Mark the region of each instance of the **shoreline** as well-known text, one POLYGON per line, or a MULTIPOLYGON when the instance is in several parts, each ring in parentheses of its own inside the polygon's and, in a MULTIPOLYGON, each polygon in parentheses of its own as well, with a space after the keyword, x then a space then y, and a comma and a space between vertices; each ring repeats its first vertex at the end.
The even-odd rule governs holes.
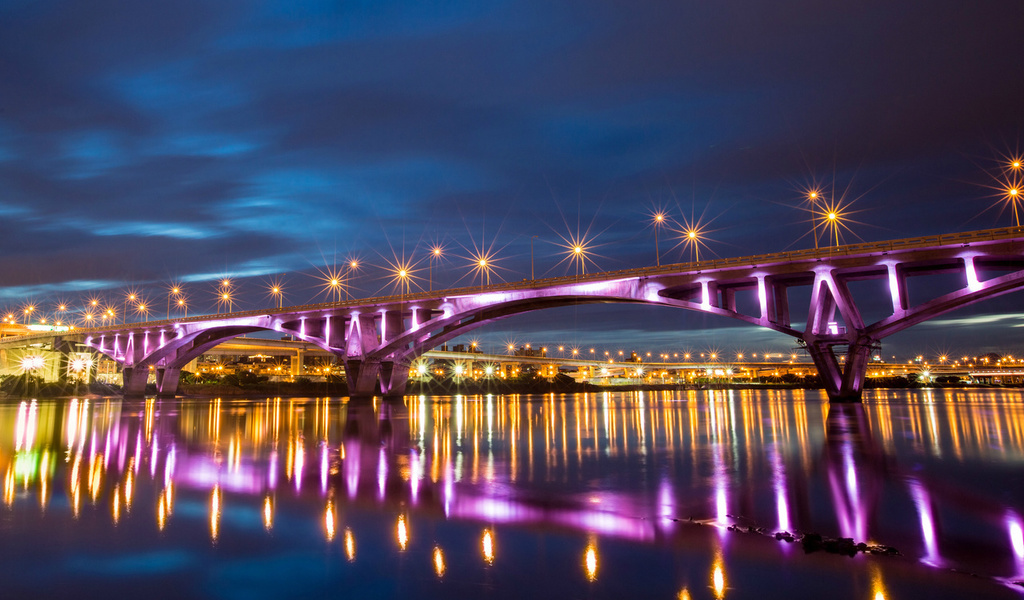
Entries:
MULTIPOLYGON (((746 390, 822 390, 820 386, 801 383, 628 384, 608 386, 553 380, 509 382, 491 380, 486 382, 413 382, 402 395, 393 397, 416 396, 496 395, 525 394, 529 395, 616 392, 672 392, 746 390)), ((347 385, 343 382, 296 382, 263 383, 251 385, 205 384, 187 384, 180 386, 177 395, 161 397, 168 399, 204 399, 229 397, 264 396, 279 398, 324 397, 349 397, 347 385)), ((79 385, 41 384, 29 394, 0 391, 0 401, 39 398, 108 398, 122 396, 120 388, 101 384, 79 385)), ((890 385, 869 386, 864 389, 952 389, 963 390, 1022 389, 1022 385, 948 384, 894 386, 890 385)), ((159 396, 154 388, 146 391, 145 398, 159 396)))

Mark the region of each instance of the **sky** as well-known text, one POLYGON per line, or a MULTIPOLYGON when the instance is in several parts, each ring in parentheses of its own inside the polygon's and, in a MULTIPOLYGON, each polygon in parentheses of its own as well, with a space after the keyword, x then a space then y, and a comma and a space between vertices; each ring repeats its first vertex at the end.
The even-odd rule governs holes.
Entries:
MULTIPOLYGON (((701 259, 814 247, 805 191, 817 185, 849 213, 844 243, 1010 226, 1014 219, 997 194, 1001 162, 1024 147, 1024 4, 1019 2, 883 1, 849 3, 740 1, 436 2, 160 2, 0 0, 0 307, 82 305, 94 295, 116 306, 131 289, 163 308, 170 282, 183 283, 193 314, 214 311, 217 280, 232 277, 238 310, 272 305, 266 283, 282 280, 288 305, 327 300, 317 276, 357 258, 362 266, 350 279, 356 297, 391 293, 387 265, 411 259, 423 288, 473 284, 471 257, 481 249, 493 252, 494 280, 519 281, 534 271, 538 277, 571 273, 562 244, 582 234, 593 252, 589 272, 692 259, 673 230, 699 221, 706 239, 701 259), (656 245, 651 216, 660 210, 669 217, 656 245), (433 265, 425 257, 435 243, 446 249, 433 265)), ((481 340, 647 349, 791 349, 792 339, 716 317, 663 309, 601 306, 566 308, 515 317, 474 333, 481 340)), ((885 341, 887 353, 1024 351, 1019 293, 918 326, 885 341)))

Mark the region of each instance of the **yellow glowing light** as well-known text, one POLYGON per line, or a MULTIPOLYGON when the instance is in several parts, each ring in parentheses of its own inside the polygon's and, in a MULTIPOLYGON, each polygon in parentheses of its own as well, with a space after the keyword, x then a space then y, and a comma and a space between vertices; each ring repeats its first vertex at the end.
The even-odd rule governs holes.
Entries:
POLYGON ((677 595, 677 600, 691 600, 691 597, 687 588, 684 587, 677 595))
POLYGON ((1015 187, 1010 187, 1007 192, 1009 196, 1014 197, 1018 196, 1019 192, 1020 193, 1019 189, 1015 187))
POLYGON ((211 493, 210 516, 210 525, 211 539, 215 540, 218 538, 219 530, 219 522, 221 514, 221 493, 219 487, 215 487, 211 493))
POLYGON ((432 252, 433 256, 438 257, 442 256, 442 248, 440 247, 433 247, 432 252))
POLYGON ((224 279, 221 281, 221 285, 224 287, 228 287, 232 284, 231 283, 230 279, 224 279))
POLYGON ((584 565, 588 580, 595 581, 596 579, 598 564, 596 548, 595 544, 591 542, 586 549, 584 557, 584 565))
POLYGON ((349 264, 350 268, 353 269, 357 269, 359 266, 359 262, 355 260, 352 260, 349 264))
POLYGON ((272 503, 271 499, 268 495, 264 500, 263 511, 263 520, 265 529, 268 531, 272 529, 273 521, 272 503))
POLYGON ((816 200, 820 194, 816 191, 812 191, 808 193, 808 198, 811 200, 816 200))
POLYGON ((827 214, 827 218, 831 221, 835 221, 838 217, 838 215, 834 212, 830 212, 827 214))
POLYGON ((398 520, 396 530, 396 536, 401 550, 406 550, 409 540, 408 531, 404 515, 398 517, 398 520))
POLYGON ((157 518, 158 529, 161 531, 165 528, 166 524, 167 515, 166 506, 162 497, 161 497, 158 503, 157 518))
POLYGON ((721 555, 718 555, 715 560, 712 575, 712 585, 716 598, 720 599, 724 597, 724 593, 726 588, 726 582, 721 555))
POLYGON ((340 285, 340 280, 336 278, 332 278, 329 283, 330 283, 331 286, 336 286, 340 285))
POLYGON ((324 517, 325 531, 327 541, 332 541, 335 536, 335 520, 333 502, 328 501, 325 511, 324 517))
POLYGON ((355 542, 353 532, 348 528, 346 528, 344 536, 344 543, 347 560, 350 562, 354 561, 356 554, 355 542))
POLYGON ((433 563, 435 572, 438 577, 443 577, 445 570, 445 563, 443 553, 440 547, 435 546, 433 553, 433 563))
POLYGON ((489 565, 493 564, 495 555, 494 550, 494 545, 493 536, 490 530, 485 529, 481 541, 482 551, 484 559, 489 565))

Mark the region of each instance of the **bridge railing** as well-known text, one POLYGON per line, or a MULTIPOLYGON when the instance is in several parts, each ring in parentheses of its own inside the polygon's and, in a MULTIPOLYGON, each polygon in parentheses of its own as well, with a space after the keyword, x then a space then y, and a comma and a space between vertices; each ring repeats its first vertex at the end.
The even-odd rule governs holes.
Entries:
MULTIPOLYGON (((995 242, 1024 236, 1024 226, 1002 228, 844 245, 818 249, 809 249, 669 264, 655 267, 641 267, 579 275, 532 279, 486 286, 472 286, 331 302, 305 304, 277 309, 259 309, 214 315, 206 315, 126 324, 121 327, 100 327, 76 329, 63 335, 83 335, 139 329, 155 329, 193 322, 205 322, 214 319, 238 319, 247 317, 269 315, 285 315, 379 305, 388 305, 488 293, 526 290, 578 283, 594 282, 686 272, 697 273, 746 266, 765 266, 773 264, 841 257, 859 256, 882 252, 903 251, 969 244, 975 242, 995 242)), ((6 337, 15 337, 19 342, 54 337, 54 332, 6 337)))

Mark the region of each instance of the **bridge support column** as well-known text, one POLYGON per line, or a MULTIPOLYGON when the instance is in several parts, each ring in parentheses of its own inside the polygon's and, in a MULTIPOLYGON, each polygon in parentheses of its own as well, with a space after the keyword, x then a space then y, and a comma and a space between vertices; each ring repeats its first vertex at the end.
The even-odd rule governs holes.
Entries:
POLYGON ((807 349, 815 365, 830 402, 860 402, 872 345, 870 341, 857 340, 849 345, 842 367, 833 350, 834 344, 829 342, 807 341, 807 349))
POLYGON ((158 397, 172 397, 176 396, 178 387, 180 382, 180 368, 166 367, 168 368, 158 369, 156 376, 157 381, 158 397))
POLYGON ((398 362, 385 362, 381 364, 380 372, 381 393, 386 397, 403 397, 408 383, 409 365, 398 362))
POLYGON ((347 359, 345 361, 346 378, 349 390, 349 396, 354 398, 359 397, 372 397, 376 391, 378 376, 380 372, 380 364, 371 361, 347 359))
POLYGON ((124 367, 122 373, 123 387, 123 396, 127 398, 139 398, 145 395, 149 374, 148 366, 135 366, 133 367, 124 367))
POLYGON ((291 376, 293 380, 302 375, 302 367, 304 360, 305 351, 300 349, 295 351, 297 355, 291 359, 291 376))

